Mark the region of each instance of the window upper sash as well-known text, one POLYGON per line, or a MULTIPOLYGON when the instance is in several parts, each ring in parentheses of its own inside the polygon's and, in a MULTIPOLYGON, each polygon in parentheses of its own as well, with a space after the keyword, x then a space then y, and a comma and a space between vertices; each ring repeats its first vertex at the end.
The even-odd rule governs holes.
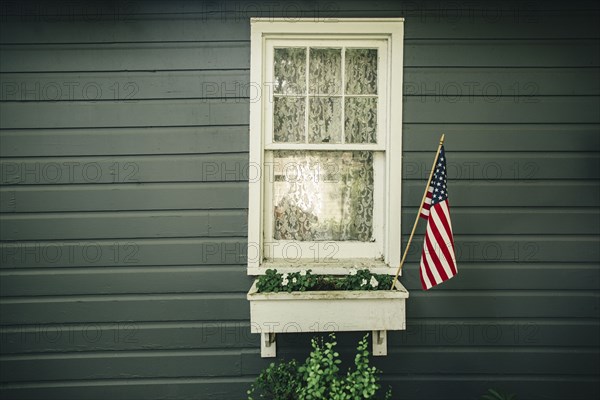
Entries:
POLYGON ((313 39, 265 39, 264 72, 262 86, 264 125, 263 136, 265 150, 332 150, 336 149, 353 150, 386 150, 388 126, 389 84, 389 41, 385 39, 313 39), (311 72, 316 73, 315 68, 311 64, 311 49, 340 49, 340 70, 335 89, 331 84, 323 90, 314 90, 318 83, 311 77, 311 72), (376 87, 365 89, 348 87, 351 81, 348 71, 352 68, 350 56, 357 49, 370 49, 376 52, 376 87), (282 88, 281 77, 287 72, 275 67, 274 63, 279 57, 276 53, 282 49, 297 49, 302 51, 292 52, 291 59, 298 64, 302 58, 293 53, 301 54, 305 66, 298 66, 300 78, 290 72, 290 89, 282 88), (329 129, 324 133, 314 126, 315 109, 326 106, 332 115, 328 122, 338 126, 329 129), (370 124, 374 126, 374 130, 365 141, 355 137, 369 135, 369 124, 364 122, 367 116, 375 116, 370 124), (291 140, 279 137, 284 130, 286 134, 292 129, 291 140), (317 140, 319 136, 331 136, 331 140, 326 142, 317 140), (290 119, 282 119, 286 114, 290 115, 290 119))

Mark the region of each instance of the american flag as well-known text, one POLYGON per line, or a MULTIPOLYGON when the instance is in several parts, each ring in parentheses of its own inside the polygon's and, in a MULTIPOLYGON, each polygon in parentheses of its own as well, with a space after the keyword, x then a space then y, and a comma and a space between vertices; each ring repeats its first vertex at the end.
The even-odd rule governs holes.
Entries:
POLYGON ((447 187, 446 162, 444 147, 442 145, 436 164, 435 169, 420 216, 428 220, 420 264, 420 272, 422 287, 426 290, 453 277, 457 272, 452 229, 449 210, 447 187))

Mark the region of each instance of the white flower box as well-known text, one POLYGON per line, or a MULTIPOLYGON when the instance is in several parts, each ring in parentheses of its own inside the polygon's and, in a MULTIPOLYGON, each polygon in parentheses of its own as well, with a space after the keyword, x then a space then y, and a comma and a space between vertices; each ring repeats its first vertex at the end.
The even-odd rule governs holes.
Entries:
POLYGON ((359 291, 320 291, 264 293, 257 293, 256 280, 246 296, 250 303, 251 333, 261 333, 261 357, 275 357, 276 353, 275 334, 280 333, 354 331, 373 331, 373 355, 387 355, 386 330, 402 330, 406 329, 405 302, 409 295, 407 290, 397 281, 395 290, 359 291))

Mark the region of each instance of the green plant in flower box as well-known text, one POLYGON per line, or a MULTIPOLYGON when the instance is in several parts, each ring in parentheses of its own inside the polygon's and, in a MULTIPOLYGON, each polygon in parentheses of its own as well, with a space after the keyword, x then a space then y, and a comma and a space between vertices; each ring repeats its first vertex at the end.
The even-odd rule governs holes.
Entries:
POLYGON ((259 293, 276 292, 309 291, 348 290, 352 291, 357 290, 389 290, 393 281, 393 277, 385 274, 373 274, 368 269, 358 270, 350 270, 348 275, 342 276, 329 276, 313 275, 310 270, 287 273, 279 273, 273 269, 268 269, 265 274, 259 277, 257 281, 257 289, 259 293))

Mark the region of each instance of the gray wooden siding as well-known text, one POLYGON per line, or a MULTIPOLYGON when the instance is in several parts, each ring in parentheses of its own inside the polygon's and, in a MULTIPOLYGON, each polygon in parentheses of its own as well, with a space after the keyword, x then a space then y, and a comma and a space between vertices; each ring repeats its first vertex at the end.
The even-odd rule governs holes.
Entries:
MULTIPOLYGON (((0 280, 0 398, 17 399, 143 398, 148 399, 242 399, 250 382, 270 360, 260 359, 258 337, 249 333, 249 308, 244 296, 252 281, 245 275, 247 182, 253 172, 248 166, 248 106, 259 94, 249 80, 249 16, 313 17, 330 20, 340 17, 405 17, 403 232, 408 236, 440 132, 446 133, 450 196, 460 275, 428 294, 420 290, 417 266, 423 227, 418 232, 402 281, 410 290, 407 332, 390 334, 389 357, 374 359, 398 399, 474 399, 491 387, 517 393, 520 399, 588 399, 600 396, 599 290, 600 286, 600 139, 599 8, 593 2, 398 2, 394 1, 250 2, 161 2, 2 2, 0 29, 0 234, 2 238, 0 280)), ((278 350, 285 358, 307 356, 310 335, 283 335, 278 350)), ((349 356, 359 334, 340 334, 341 350, 349 356)))

